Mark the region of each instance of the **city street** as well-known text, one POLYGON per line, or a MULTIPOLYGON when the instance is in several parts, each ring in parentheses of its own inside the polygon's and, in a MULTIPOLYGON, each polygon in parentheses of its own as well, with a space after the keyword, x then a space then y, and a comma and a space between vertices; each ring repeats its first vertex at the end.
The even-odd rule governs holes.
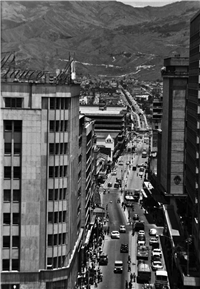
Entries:
MULTIPOLYGON (((120 225, 126 225, 126 233, 120 233, 120 239, 111 239, 110 235, 106 234, 103 249, 104 253, 108 254, 108 266, 100 266, 103 273, 103 281, 97 285, 99 289, 109 288, 110 289, 120 289, 125 288, 125 281, 130 281, 130 272, 135 273, 137 277, 137 262, 136 258, 137 242, 137 232, 132 237, 132 216, 135 212, 139 215, 139 219, 145 221, 146 244, 149 245, 149 229, 153 227, 157 229, 158 233, 162 233, 162 228, 158 228, 153 224, 149 224, 144 212, 140 205, 140 202, 134 204, 134 212, 130 208, 130 213, 122 207, 124 189, 130 190, 141 189, 143 184, 145 172, 141 178, 139 175, 139 168, 135 171, 132 170, 132 164, 144 164, 147 160, 147 158, 142 158, 141 154, 145 145, 142 141, 138 144, 134 143, 136 147, 135 153, 130 153, 126 152, 123 156, 123 165, 117 164, 115 168, 117 175, 110 174, 103 186, 106 190, 106 194, 103 194, 103 188, 101 190, 101 197, 102 205, 106 210, 106 214, 108 214, 109 220, 108 224, 109 228, 109 233, 114 230, 120 231, 119 230, 120 225), (128 271, 128 267, 127 263, 128 259, 128 253, 120 253, 120 246, 122 243, 129 244, 129 253, 131 256, 131 272, 128 271), (123 261, 123 274, 116 274, 113 272, 114 268, 114 261, 119 260, 123 261), (116 177, 122 180, 122 190, 113 188, 116 181, 116 177), (112 187, 108 188, 108 183, 112 183, 112 187), (129 223, 128 216, 130 216, 131 223, 129 223), (120 198, 120 203, 116 202, 120 198), (130 165, 126 162, 130 161, 130 165), (109 189, 110 193, 107 193, 109 189)), ((142 284, 138 284, 137 282, 132 282, 132 288, 142 288, 142 284)), ((151 273, 151 283, 154 283, 154 272, 151 273)), ((148 263, 151 265, 150 252, 148 263)), ((142 199, 142 193, 139 198, 142 199)))

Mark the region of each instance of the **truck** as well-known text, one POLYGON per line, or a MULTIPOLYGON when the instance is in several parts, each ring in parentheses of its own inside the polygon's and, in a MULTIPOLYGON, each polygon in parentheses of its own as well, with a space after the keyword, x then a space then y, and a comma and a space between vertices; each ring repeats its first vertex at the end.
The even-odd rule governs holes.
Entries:
POLYGON ((140 283, 150 283, 151 277, 151 269, 148 263, 143 261, 144 262, 139 262, 138 267, 137 278, 137 282, 140 283))
POLYGON ((138 245, 137 250, 137 260, 142 259, 148 260, 149 256, 149 247, 145 245, 138 245))
POLYGON ((147 157, 147 153, 148 152, 144 151, 142 153, 142 158, 146 158, 147 157))
POLYGON ((168 274, 166 270, 157 270, 155 273, 155 287, 156 289, 165 288, 169 288, 168 274))

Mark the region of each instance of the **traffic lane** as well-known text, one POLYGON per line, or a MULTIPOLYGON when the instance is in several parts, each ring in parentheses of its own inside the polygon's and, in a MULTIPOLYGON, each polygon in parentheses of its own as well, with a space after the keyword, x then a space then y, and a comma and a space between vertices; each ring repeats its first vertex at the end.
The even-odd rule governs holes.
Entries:
MULTIPOLYGON (((120 239, 118 240, 110 238, 110 234, 105 236, 105 241, 103 249, 104 253, 108 254, 108 266, 101 266, 102 271, 103 275, 103 281, 98 285, 101 289, 106 288, 115 289, 113 288, 119 289, 124 288, 125 281, 127 278, 127 263, 128 253, 120 253, 120 247, 122 243, 128 244, 128 229, 127 232, 120 234, 120 239), (124 264, 124 269, 122 274, 116 274, 113 272, 114 268, 114 264, 115 260, 122 260, 124 264)), ((103 196, 103 203, 106 208, 107 203, 108 205, 109 223, 110 231, 115 230, 119 230, 120 224, 126 224, 126 220, 121 208, 121 204, 117 203, 118 198, 120 193, 116 190, 112 190, 111 193, 108 193, 103 196)))

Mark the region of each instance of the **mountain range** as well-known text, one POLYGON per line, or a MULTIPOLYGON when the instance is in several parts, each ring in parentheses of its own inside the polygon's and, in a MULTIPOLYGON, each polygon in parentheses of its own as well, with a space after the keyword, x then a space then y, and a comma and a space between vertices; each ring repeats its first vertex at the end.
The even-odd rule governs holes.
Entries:
POLYGON ((190 20, 200 8, 200 1, 181 1, 160 7, 148 7, 137 8, 115 1, 1 1, 2 22, 1 33, 1 52, 3 56, 11 52, 15 52, 15 66, 24 69, 29 69, 55 71, 57 69, 63 69, 67 65, 70 55, 76 59, 76 72, 81 75, 106 76, 112 76, 130 75, 136 79, 149 80, 161 79, 160 69, 163 65, 163 59, 178 54, 182 56, 189 56, 189 30, 190 20))

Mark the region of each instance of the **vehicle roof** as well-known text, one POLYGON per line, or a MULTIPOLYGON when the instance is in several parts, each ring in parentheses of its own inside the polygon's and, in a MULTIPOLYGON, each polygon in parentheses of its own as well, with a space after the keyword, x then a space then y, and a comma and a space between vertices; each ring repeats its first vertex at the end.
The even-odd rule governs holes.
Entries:
POLYGON ((168 275, 167 271, 163 270, 158 270, 154 273, 158 276, 168 276, 168 275))
POLYGON ((123 261, 119 260, 117 260, 116 259, 115 264, 123 264, 123 261))

